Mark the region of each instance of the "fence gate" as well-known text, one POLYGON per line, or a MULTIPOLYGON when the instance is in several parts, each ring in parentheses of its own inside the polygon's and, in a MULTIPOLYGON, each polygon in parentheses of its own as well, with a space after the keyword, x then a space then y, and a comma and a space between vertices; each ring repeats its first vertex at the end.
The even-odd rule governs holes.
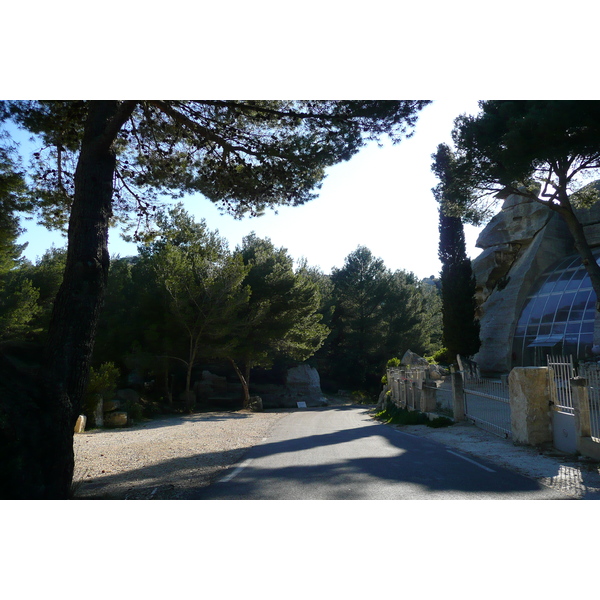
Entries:
POLYGON ((588 396, 589 400, 591 439, 600 444, 600 366, 597 364, 587 364, 580 366, 578 376, 586 377, 588 384, 588 396))
POLYGON ((569 453, 575 453, 577 449, 574 412, 571 390, 570 379, 575 377, 575 370, 573 366, 572 356, 559 356, 547 355, 547 364, 551 369, 550 391, 552 406, 552 418, 554 445, 558 450, 569 453))
POLYGON ((465 405, 465 416, 476 425, 481 428, 506 438, 512 437, 510 409, 509 390, 507 379, 496 380, 481 377, 477 369, 473 368, 473 364, 461 357, 458 357, 460 370, 463 376, 463 386, 465 405))

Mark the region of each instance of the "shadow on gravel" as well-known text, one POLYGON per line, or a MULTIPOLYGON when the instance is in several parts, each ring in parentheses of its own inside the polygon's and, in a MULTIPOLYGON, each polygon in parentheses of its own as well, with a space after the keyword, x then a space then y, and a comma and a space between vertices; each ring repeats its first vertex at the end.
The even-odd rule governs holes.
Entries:
POLYGON ((134 499, 183 499, 186 493, 199 488, 198 481, 205 479, 207 485, 216 478, 222 475, 226 469, 240 460, 250 447, 244 447, 239 449, 199 454, 187 457, 180 457, 120 473, 110 474, 95 478, 74 478, 74 499, 111 499, 115 500, 134 499), (165 491, 171 492, 165 498, 165 491), (158 489, 160 493, 152 493, 158 489))

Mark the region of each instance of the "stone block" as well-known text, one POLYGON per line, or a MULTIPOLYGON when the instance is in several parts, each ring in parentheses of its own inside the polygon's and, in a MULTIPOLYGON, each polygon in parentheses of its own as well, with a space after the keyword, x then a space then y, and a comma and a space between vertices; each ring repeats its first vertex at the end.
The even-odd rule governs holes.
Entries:
POLYGON ((538 446, 545 443, 553 443, 552 420, 550 401, 549 376, 550 369, 546 367, 515 367, 509 374, 509 388, 512 437, 515 444, 538 446))
POLYGON ((83 433, 85 430, 86 422, 87 420, 85 415, 79 415, 74 428, 74 433, 79 434, 79 433, 83 433))

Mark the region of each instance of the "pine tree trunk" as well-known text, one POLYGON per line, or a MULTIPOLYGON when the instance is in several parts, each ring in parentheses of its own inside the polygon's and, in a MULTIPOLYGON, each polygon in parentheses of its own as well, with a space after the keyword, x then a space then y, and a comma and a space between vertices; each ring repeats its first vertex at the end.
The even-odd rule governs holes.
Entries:
POLYGON ((248 366, 246 368, 247 375, 245 376, 239 368, 233 359, 229 358, 229 360, 237 375, 242 385, 242 397, 243 407, 246 408, 249 403, 249 372, 250 370, 248 366))
POLYGON ((563 218, 573 238, 575 247, 589 276, 592 287, 596 295, 596 310, 600 313, 600 267, 597 263, 584 232, 583 226, 575 214, 567 194, 565 185, 565 191, 559 194, 560 204, 560 208, 554 208, 563 218))
POLYGON ((109 267, 108 236, 109 219, 112 214, 113 181, 116 159, 109 143, 99 143, 99 138, 104 135, 107 122, 114 116, 118 105, 116 101, 91 102, 75 177, 75 191, 69 224, 67 260, 62 284, 57 295, 49 328, 45 367, 44 389, 52 424, 44 460, 44 498, 66 498, 69 494, 74 469, 73 442, 73 429, 81 409, 82 399, 86 388, 97 323, 104 297, 109 267))

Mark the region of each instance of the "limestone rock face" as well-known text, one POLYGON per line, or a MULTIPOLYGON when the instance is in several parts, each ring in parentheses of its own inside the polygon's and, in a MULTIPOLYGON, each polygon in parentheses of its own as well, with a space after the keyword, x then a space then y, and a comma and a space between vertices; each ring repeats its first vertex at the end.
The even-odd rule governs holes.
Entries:
POLYGON ((518 196, 508 196, 500 213, 494 217, 480 235, 476 245, 484 250, 473 262, 473 271, 476 281, 476 296, 481 329, 480 334, 482 346, 475 358, 483 373, 506 373, 512 368, 512 332, 526 298, 537 279, 544 271, 562 257, 574 252, 572 238, 560 216, 539 203, 523 200, 518 196))
POLYGON ((497 246, 520 244, 528 244, 548 222, 552 215, 552 211, 540 203, 511 194, 505 201, 500 212, 491 219, 487 226, 481 233, 477 241, 476 246, 484 249, 497 246))

